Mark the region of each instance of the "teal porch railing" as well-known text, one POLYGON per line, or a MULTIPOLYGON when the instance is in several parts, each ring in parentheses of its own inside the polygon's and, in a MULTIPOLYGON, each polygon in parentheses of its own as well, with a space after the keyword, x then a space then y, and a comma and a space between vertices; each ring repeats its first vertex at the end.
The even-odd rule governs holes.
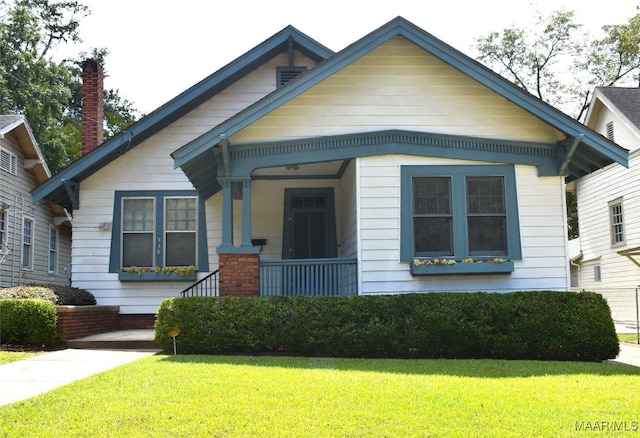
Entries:
POLYGON ((260 296, 297 295, 311 295, 315 296, 332 295, 357 295, 357 259, 349 258, 333 258, 329 259, 297 259, 270 261, 260 261, 260 296))

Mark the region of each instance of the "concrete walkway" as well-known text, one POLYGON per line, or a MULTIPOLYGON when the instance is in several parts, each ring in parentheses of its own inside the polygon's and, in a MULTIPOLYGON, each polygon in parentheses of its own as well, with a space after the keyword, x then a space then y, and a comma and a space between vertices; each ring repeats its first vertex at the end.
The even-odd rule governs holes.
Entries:
POLYGON ((65 349, 6 364, 0 366, 0 405, 21 401, 70 383, 116 367, 157 353, 153 351, 92 350, 65 349))
MULTIPOLYGON (((70 383, 139 359, 156 354, 157 351, 92 350, 87 349, 67 349, 53 352, 0 366, 0 406, 21 401, 70 383)), ((632 344, 620 344, 621 351, 618 357, 611 361, 640 367, 640 346, 632 344)))

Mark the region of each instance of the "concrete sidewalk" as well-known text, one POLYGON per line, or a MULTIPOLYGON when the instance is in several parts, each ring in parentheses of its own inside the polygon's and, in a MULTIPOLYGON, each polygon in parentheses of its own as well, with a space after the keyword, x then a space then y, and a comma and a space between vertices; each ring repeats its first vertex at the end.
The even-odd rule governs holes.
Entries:
POLYGON ((92 350, 65 349, 14 362, 0 366, 0 406, 24 400, 67 384, 139 359, 156 354, 155 351, 92 350))

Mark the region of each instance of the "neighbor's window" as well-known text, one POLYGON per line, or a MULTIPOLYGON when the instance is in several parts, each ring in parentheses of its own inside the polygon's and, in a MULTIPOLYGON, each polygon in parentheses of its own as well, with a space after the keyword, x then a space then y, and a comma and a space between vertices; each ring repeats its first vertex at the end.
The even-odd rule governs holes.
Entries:
POLYGON ((611 202, 609 205, 610 218, 610 222, 611 244, 616 245, 624 243, 625 239, 624 233, 623 216, 623 212, 622 199, 611 202))
POLYGON ((23 217, 22 238, 22 264, 21 262, 22 269, 30 270, 33 269, 33 248, 34 226, 34 219, 27 217, 23 217))
POLYGON ((58 267, 58 231, 55 227, 51 226, 49 232, 49 246, 48 269, 48 273, 57 273, 58 267))
POLYGON ((197 257, 198 204, 196 196, 165 196, 161 193, 154 193, 143 196, 119 196, 120 202, 120 223, 115 232, 119 233, 120 260, 118 268, 139 267, 175 267, 196 265, 197 257))
POLYGON ((7 215, 6 211, 0 211, 0 252, 6 251, 7 247, 7 215))
POLYGON ((478 260, 485 258, 502 257, 512 260, 521 258, 514 169, 510 166, 402 166, 402 220, 401 259, 409 262, 415 257, 444 257, 460 260, 471 258, 478 260))
POLYGON ((601 267, 600 265, 596 265, 595 267, 594 265, 594 281, 596 282, 600 282, 602 281, 601 274, 601 267))

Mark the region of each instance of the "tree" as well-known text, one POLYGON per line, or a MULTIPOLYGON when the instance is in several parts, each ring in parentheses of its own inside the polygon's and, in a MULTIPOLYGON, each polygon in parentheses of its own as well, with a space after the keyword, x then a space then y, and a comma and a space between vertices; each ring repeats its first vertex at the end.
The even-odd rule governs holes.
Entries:
MULTIPOLYGON (((0 0, 0 114, 25 114, 51 171, 55 173, 79 157, 81 148, 81 136, 80 61, 70 61, 54 62, 51 54, 60 44, 80 41, 78 30, 81 19, 90 13, 87 7, 74 0, 53 3, 48 0, 18 0, 12 1, 0 0)), ((134 121, 136 112, 131 103, 120 97, 117 90, 106 90, 105 115, 107 122, 105 139, 134 121)), ((103 63, 108 51, 94 49, 94 54, 100 55, 103 63)))
POLYGON ((478 59, 528 92, 579 120, 583 119, 596 86, 609 86, 629 84, 633 79, 633 73, 639 66, 640 44, 640 13, 629 20, 628 24, 602 26, 604 37, 595 40, 582 31, 583 25, 574 22, 574 12, 561 10, 553 13, 548 17, 539 16, 533 29, 509 28, 480 37, 476 41, 476 47, 479 53, 478 59))

